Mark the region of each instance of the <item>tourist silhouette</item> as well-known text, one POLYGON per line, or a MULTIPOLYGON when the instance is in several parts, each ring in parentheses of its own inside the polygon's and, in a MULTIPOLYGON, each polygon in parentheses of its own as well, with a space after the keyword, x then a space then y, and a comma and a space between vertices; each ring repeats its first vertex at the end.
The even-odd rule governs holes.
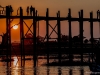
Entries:
POLYGON ((99 10, 97 10, 97 20, 99 17, 99 10))
POLYGON ((30 16, 32 16, 33 12, 33 7, 31 5, 30 10, 30 16))
POLYGON ((29 5, 26 10, 27 14, 28 17, 29 14, 29 5))
POLYGON ((9 5, 10 16, 11 14, 12 16, 13 9, 11 5, 9 5))

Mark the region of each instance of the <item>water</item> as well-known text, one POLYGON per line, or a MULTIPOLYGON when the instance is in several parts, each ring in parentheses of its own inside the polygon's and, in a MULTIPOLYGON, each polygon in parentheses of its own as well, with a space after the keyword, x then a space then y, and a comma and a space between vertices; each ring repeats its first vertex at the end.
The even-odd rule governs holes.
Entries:
MULTIPOLYGON (((42 64, 46 63, 46 60, 44 59, 40 59, 39 58, 37 67, 33 67, 34 63, 33 65, 33 60, 26 60, 25 62, 25 66, 23 67, 21 67, 21 61, 19 56, 18 59, 15 55, 14 57, 11 57, 15 60, 11 62, 11 67, 7 67, 7 62, 0 62, 0 75, 88 75, 95 74, 91 72, 90 71, 88 66, 43 66, 42 64)), ((26 58, 32 58, 32 56, 26 56, 26 58)), ((100 75, 100 73, 95 73, 96 74, 100 75)))

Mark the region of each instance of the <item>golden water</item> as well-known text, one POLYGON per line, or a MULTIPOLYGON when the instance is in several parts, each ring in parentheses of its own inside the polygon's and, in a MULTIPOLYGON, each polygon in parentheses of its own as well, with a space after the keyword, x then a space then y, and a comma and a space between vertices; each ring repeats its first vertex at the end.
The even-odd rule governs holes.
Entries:
MULTIPOLYGON (((33 64, 33 60, 26 60, 25 62, 25 66, 23 67, 21 67, 21 61, 19 56, 18 59, 15 55, 14 57, 11 58, 15 60, 11 62, 11 67, 7 67, 7 62, 0 62, 0 75, 91 75, 91 73, 94 74, 92 73, 94 72, 90 72, 89 67, 87 66, 43 66, 42 64, 46 63, 46 59, 40 59, 39 58, 37 67, 33 67, 34 63, 33 64)), ((26 58, 32 58, 32 56, 26 56, 26 58)), ((54 61, 52 59, 49 61, 54 61)), ((99 72, 98 74, 100 75, 99 72)))

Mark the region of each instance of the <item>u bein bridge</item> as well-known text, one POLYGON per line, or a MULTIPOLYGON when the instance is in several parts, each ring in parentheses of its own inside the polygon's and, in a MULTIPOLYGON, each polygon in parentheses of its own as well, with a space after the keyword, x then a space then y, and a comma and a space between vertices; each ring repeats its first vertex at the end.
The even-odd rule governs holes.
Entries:
MULTIPOLYGON (((12 49, 11 38, 11 23, 13 20, 14 19, 19 19, 20 31, 20 45, 19 50, 18 50, 21 57, 21 62, 21 66, 24 66, 24 62, 22 60, 25 59, 25 55, 29 52, 33 55, 33 60, 34 66, 36 66, 39 54, 41 55, 42 54, 47 56, 47 63, 49 63, 50 57, 50 55, 55 54, 57 54, 58 60, 58 61, 61 65, 62 59, 62 55, 64 54, 68 55, 68 58, 70 63, 73 62, 73 58, 74 54, 79 54, 80 56, 81 62, 80 60, 81 65, 84 65, 84 58, 83 60, 84 54, 88 54, 90 59, 94 60, 94 58, 96 62, 99 63, 99 55, 100 57, 99 51, 100 47, 100 43, 98 42, 95 44, 94 45, 93 38, 94 40, 93 31, 93 22, 99 22, 100 24, 100 13, 98 10, 97 13, 97 18, 93 18, 93 12, 90 12, 90 17, 88 18, 83 18, 83 10, 80 10, 78 14, 79 14, 79 16, 78 18, 72 17, 71 13, 71 9, 68 9, 68 16, 66 17, 61 17, 60 15, 60 11, 57 12, 57 17, 50 17, 49 14, 49 9, 47 8, 45 16, 38 16, 37 10, 33 7, 32 6, 32 11, 31 15, 24 16, 22 7, 19 8, 19 15, 16 16, 12 15, 12 11, 10 6, 5 6, 7 7, 0 7, 3 10, 0 10, 0 19, 6 19, 6 33, 5 33, 7 38, 6 41, 4 40, 3 39, 0 48, 0 52, 1 56, 2 54, 6 55, 7 60, 8 59, 11 59, 12 54, 14 51, 13 47, 12 49), (41 42, 37 42, 37 25, 39 21, 40 21, 43 20, 46 22, 46 35, 44 39, 47 41, 41 42), (91 40, 92 40, 91 43, 84 43, 83 38, 83 22, 84 22, 86 21, 90 22, 90 26, 91 40), (79 23, 79 32, 80 34, 78 40, 79 38, 79 42, 77 43, 73 43, 72 36, 72 27, 71 23, 74 21, 78 21, 79 23), (61 28, 61 21, 68 21, 69 27, 69 35, 68 41, 63 41, 62 43, 61 28), (34 35, 33 38, 25 38, 24 31, 24 20, 27 20, 25 19, 29 20, 33 20, 33 21, 32 25, 29 27, 27 25, 28 31, 29 31, 34 35), (24 40, 27 39, 31 39, 33 40, 33 44, 31 46, 27 46, 27 47, 31 47, 31 50, 27 51, 25 50, 27 49, 25 45, 24 44, 24 40), (51 26, 52 30, 51 35, 53 31, 57 34, 57 38, 51 38, 50 35, 49 29, 51 26), (52 20, 58 21, 55 27, 54 28, 48 23, 52 20), (52 43, 49 42, 50 39, 53 39, 58 40, 52 43), (33 26, 32 28, 33 30, 31 31, 30 29, 31 27, 32 26, 33 26), (57 27, 57 30, 54 29, 57 27), (5 53, 2 52, 4 51, 5 53)), ((5 37, 1 38, 4 39, 4 38, 5 37)), ((39 27, 38 30, 39 32, 39 27)))

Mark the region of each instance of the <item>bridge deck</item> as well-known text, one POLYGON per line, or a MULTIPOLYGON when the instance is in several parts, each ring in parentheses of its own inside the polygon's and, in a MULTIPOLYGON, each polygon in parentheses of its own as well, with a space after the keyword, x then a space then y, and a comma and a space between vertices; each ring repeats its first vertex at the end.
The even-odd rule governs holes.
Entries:
MULTIPOLYGON (((31 19, 35 18, 37 20, 48 20, 46 19, 51 20, 58 20, 58 18, 56 17, 52 17, 40 16, 35 16, 37 17, 33 16, 9 16, 9 17, 4 15, 0 15, 0 18, 6 18, 15 19, 19 18, 20 20, 20 18, 27 19, 31 19)), ((69 18, 67 17, 60 17, 59 19, 60 21, 69 20, 69 18)), ((79 21, 81 19, 79 18, 71 17, 70 20, 73 21, 79 21)), ((90 18, 82 18, 82 21, 90 21, 90 18)), ((93 18, 92 21, 100 21, 99 19, 95 18, 93 18)))

